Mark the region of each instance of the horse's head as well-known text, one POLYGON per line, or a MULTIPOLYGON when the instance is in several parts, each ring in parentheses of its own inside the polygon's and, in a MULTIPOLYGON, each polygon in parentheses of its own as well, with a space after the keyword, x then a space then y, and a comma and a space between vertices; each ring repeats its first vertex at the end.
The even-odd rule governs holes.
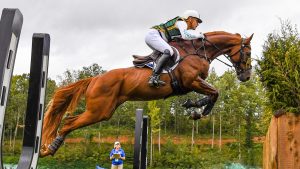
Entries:
POLYGON ((205 34, 207 42, 205 46, 207 46, 209 55, 211 61, 215 59, 217 57, 223 54, 227 57, 233 65, 237 74, 237 76, 239 80, 244 82, 250 79, 252 66, 251 65, 251 47, 250 43, 253 36, 253 33, 250 37, 246 38, 242 38, 240 34, 232 34, 227 32, 221 31, 216 31, 214 32, 209 32, 205 34))
POLYGON ((253 33, 250 37, 246 38, 241 38, 240 43, 231 47, 229 51, 227 52, 228 56, 234 67, 236 71, 238 79, 243 82, 247 81, 250 79, 252 66, 251 63, 251 47, 250 43, 253 36, 253 33))
POLYGON ((190 55, 198 56, 201 58, 205 58, 209 62, 213 61, 217 57, 223 54, 228 58, 233 65, 236 71, 238 79, 244 82, 250 79, 252 66, 251 65, 251 47, 250 43, 253 36, 253 34, 247 38, 242 38, 240 34, 234 34, 222 31, 216 31, 212 32, 205 33, 206 38, 205 41, 201 39, 190 41, 186 41, 178 38, 176 42, 171 42, 171 45, 175 46, 176 48, 181 50, 181 54, 183 57, 192 56, 190 55))

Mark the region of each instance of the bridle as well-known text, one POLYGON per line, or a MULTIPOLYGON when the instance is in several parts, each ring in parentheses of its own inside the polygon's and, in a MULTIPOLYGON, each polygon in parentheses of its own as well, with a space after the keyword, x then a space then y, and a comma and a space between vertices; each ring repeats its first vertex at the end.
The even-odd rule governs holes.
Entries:
MULTIPOLYGON (((210 64, 212 60, 211 59, 207 57, 206 52, 205 45, 205 41, 209 43, 223 55, 232 63, 238 75, 252 69, 251 60, 251 52, 244 52, 244 49, 247 48, 251 50, 251 46, 249 45, 244 44, 245 39, 243 37, 241 40, 241 45, 239 50, 234 53, 230 55, 229 55, 222 50, 213 43, 208 40, 209 39, 204 38, 203 40, 202 38, 202 46, 201 44, 198 48, 194 43, 194 40, 191 40, 191 43, 194 49, 194 51, 193 53, 189 53, 182 43, 182 41, 181 40, 177 41, 177 43, 181 49, 182 49, 185 51, 186 55, 182 56, 181 57, 175 64, 176 64, 182 61, 188 56, 196 55, 197 56, 206 60, 207 60, 210 64), (238 53, 239 52, 240 54, 239 61, 235 62, 230 58, 238 53), (241 69, 239 65, 241 64, 245 64, 246 68, 247 69, 241 69), (200 53, 202 48, 203 48, 204 54, 200 53)), ((232 67, 232 66, 225 62, 217 58, 214 58, 226 65, 230 67, 232 67)))
POLYGON ((244 44, 245 39, 243 37, 241 41, 241 46, 239 50, 236 52, 228 56, 225 55, 225 56, 229 61, 230 59, 237 72, 237 74, 243 73, 247 71, 252 69, 251 60, 251 52, 244 52, 244 49, 247 48, 251 50, 251 46, 249 45, 244 44), (233 56, 237 54, 239 52, 240 54, 239 61, 237 62, 233 62, 231 58, 233 56), (242 69, 238 66, 242 64, 245 64, 246 68, 244 69, 242 69))
MULTIPOLYGON (((242 38, 241 41, 241 45, 240 49, 235 52, 234 53, 229 55, 226 53, 225 53, 218 47, 216 45, 205 38, 206 39, 202 39, 202 45, 198 47, 196 47, 193 40, 191 41, 192 45, 195 50, 195 52, 190 54, 183 48, 187 54, 187 55, 184 56, 192 55, 196 55, 202 58, 204 58, 210 63, 211 63, 211 59, 206 56, 205 45, 205 41, 209 43, 230 61, 238 74, 240 74, 252 69, 251 60, 251 52, 244 52, 244 49, 247 48, 251 50, 251 46, 244 43, 246 39, 242 38), (238 53, 240 53, 239 61, 235 62, 230 58, 238 53), (241 69, 239 65, 244 64, 245 64, 246 68, 247 69, 241 69), (200 52, 203 47, 204 55, 200 53, 200 52)), ((217 60, 230 67, 232 67, 232 66, 221 60, 217 58, 216 58, 217 60)))

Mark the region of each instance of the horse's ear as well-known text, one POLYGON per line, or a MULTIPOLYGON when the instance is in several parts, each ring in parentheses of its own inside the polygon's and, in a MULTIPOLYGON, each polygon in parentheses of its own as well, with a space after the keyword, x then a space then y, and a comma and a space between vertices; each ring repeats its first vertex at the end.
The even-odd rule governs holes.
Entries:
POLYGON ((254 34, 254 32, 252 35, 245 40, 245 44, 250 44, 251 41, 254 34))

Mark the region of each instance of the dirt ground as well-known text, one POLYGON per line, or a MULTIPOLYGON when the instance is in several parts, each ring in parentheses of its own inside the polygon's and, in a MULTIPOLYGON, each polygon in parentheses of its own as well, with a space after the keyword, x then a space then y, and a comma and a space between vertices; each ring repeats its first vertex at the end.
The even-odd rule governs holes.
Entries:
MULTIPOLYGON (((121 136, 117 139, 114 137, 106 137, 100 138, 94 137, 92 141, 96 143, 112 143, 117 140, 121 142, 122 143, 134 143, 134 138, 125 136, 121 136)), ((212 139, 203 138, 201 139, 196 139, 194 140, 194 144, 202 145, 203 144, 207 144, 211 145, 212 143, 212 139)), ((189 138, 189 140, 185 137, 186 138, 180 137, 173 137, 173 140, 172 140, 174 144, 179 144, 186 143, 191 141, 189 138)), ((77 143, 81 142, 85 140, 84 138, 68 138, 64 141, 67 143, 77 143)), ((263 143, 265 139, 265 137, 254 137, 253 139, 254 143, 263 143)), ((227 139, 222 139, 221 145, 222 144, 237 142, 237 140, 235 139, 229 139, 225 138, 227 139)), ((168 138, 164 137, 161 137, 161 144, 165 144, 167 142, 168 138)), ((217 138, 215 138, 213 144, 218 145, 219 143, 219 139, 217 138)), ((154 141, 155 144, 157 144, 159 139, 155 138, 154 141)))

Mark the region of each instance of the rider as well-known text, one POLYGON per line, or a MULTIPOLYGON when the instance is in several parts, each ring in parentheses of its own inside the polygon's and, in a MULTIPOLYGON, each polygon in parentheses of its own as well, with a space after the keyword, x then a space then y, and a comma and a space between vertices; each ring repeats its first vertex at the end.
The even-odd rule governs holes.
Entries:
POLYGON ((168 42, 172 41, 175 37, 179 37, 185 40, 191 40, 200 38, 204 39, 204 35, 196 29, 197 27, 202 21, 198 12, 194 10, 186 10, 181 17, 179 16, 175 17, 175 18, 168 21, 159 25, 153 26, 147 34, 145 38, 145 42, 151 49, 156 50, 164 54, 158 59, 157 64, 153 71, 153 73, 149 80, 148 84, 152 87, 158 87, 161 85, 165 85, 165 82, 160 80, 159 78, 163 68, 167 61, 170 59, 174 52, 168 42))

